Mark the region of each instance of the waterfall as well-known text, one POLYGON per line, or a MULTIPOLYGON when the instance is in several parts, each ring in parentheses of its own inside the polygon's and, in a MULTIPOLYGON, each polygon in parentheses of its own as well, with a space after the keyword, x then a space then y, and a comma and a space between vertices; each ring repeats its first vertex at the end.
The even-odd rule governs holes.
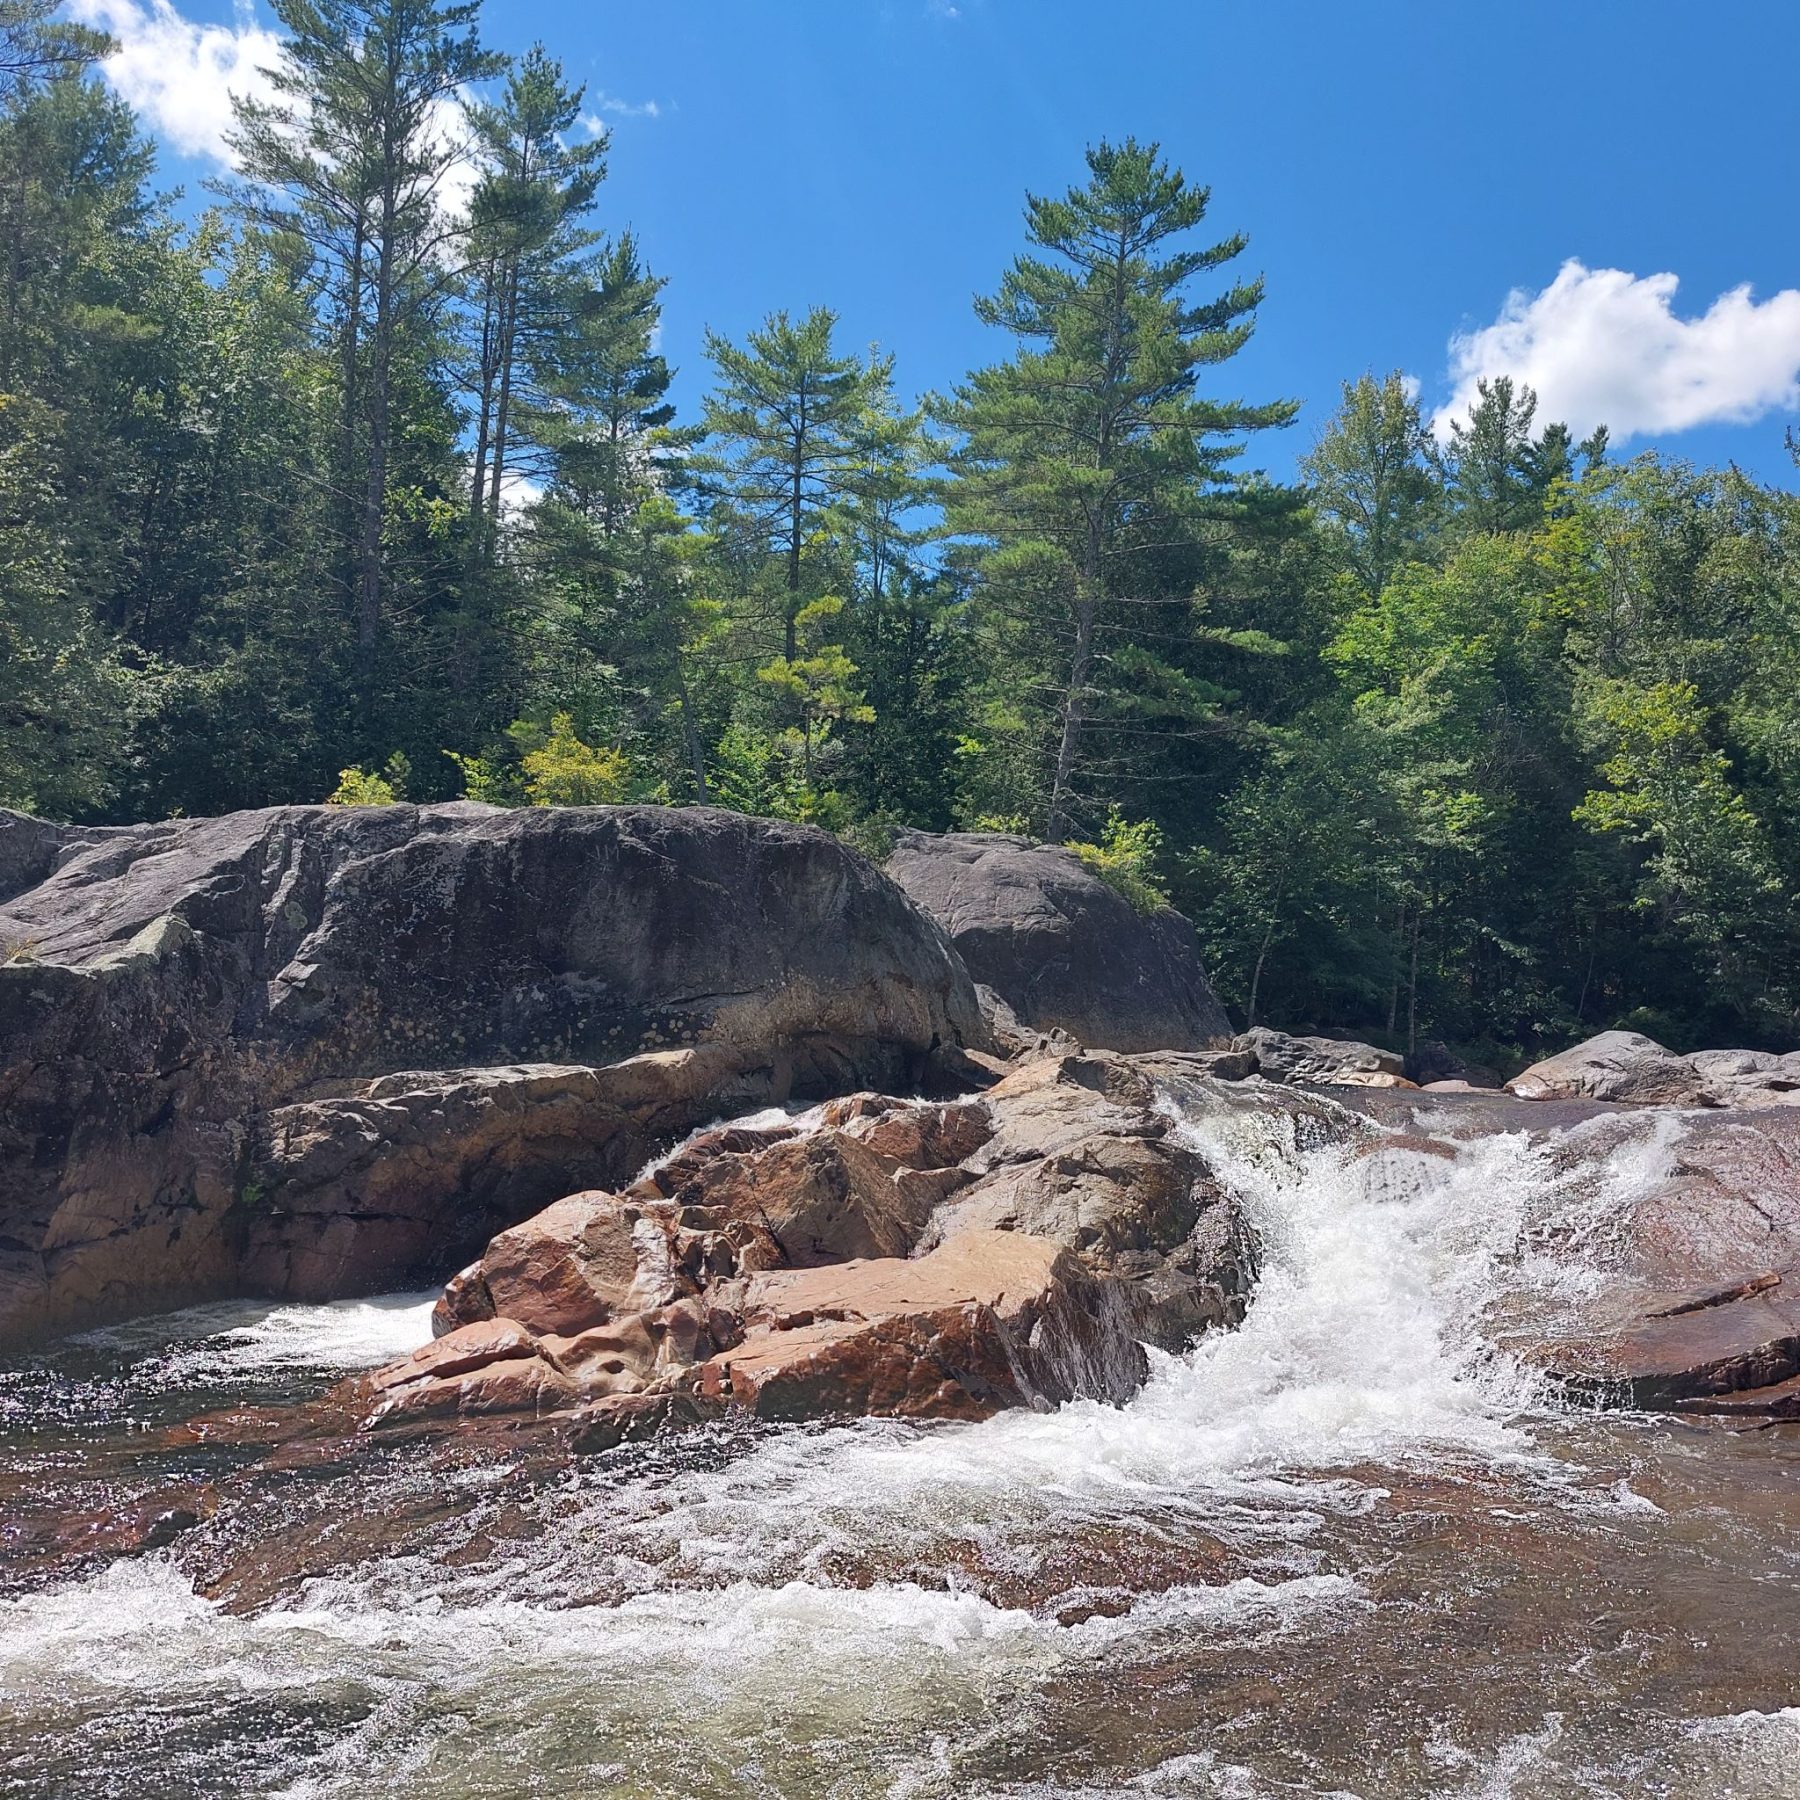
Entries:
MULTIPOLYGON (((1679 1128, 1645 1121, 1462 1141, 1331 1113, 1334 1129, 1300 1134, 1291 1111, 1171 1096, 1176 1125, 1242 1203, 1261 1243, 1260 1279, 1245 1325, 1154 1361, 1150 1384, 1123 1409, 1086 1402, 969 1425, 742 1428, 738 1438, 626 1448, 520 1500, 499 1470, 469 1470, 468 1556, 382 1556, 247 1616, 197 1598, 175 1552, 117 1565, 86 1582, 0 1604, 0 1784, 22 1770, 44 1791, 124 1792, 148 1753, 182 1793, 995 1795, 1353 1793, 1400 1795, 1628 1791, 1570 1784, 1582 1770, 1752 1771, 1780 1766, 1799 1719, 1750 1691, 1741 1704, 1643 1715, 1626 1744, 1576 1723, 1568 1664, 1522 1657, 1497 1681, 1488 1636, 1517 1622, 1535 1644, 1567 1631, 1604 1659, 1620 1633, 1579 1582, 1599 1546, 1684 1570, 1689 1550, 1625 1465, 1670 1426, 1569 1414, 1495 1329, 1522 1305, 1577 1304, 1604 1267, 1608 1226, 1668 1164, 1679 1128), (1378 1676, 1404 1687, 1386 1727, 1332 1698, 1378 1676), (1551 1573, 1520 1586, 1528 1545, 1551 1573), (1485 1599, 1463 1624, 1456 1595, 1485 1599)), ((145 1352, 156 1378, 206 1379, 233 1356, 345 1366, 422 1323, 419 1297, 354 1308, 285 1308, 179 1352, 145 1352)))

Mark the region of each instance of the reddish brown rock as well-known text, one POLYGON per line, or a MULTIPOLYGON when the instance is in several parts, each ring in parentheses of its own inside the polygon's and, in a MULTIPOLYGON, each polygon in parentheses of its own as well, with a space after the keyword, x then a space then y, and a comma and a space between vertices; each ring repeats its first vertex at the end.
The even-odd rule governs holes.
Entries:
POLYGON ((1024 1066, 985 1095, 996 1128, 990 1141, 963 1165, 975 1178, 940 1205, 919 1243, 926 1250, 969 1230, 1011 1230, 1041 1236, 1076 1253, 1094 1272, 1121 1282, 1141 1336, 1163 1349, 1180 1349, 1208 1328, 1240 1322, 1254 1275, 1254 1246, 1234 1202, 1219 1188, 1201 1156, 1182 1142, 1169 1117, 1155 1108, 1156 1083, 1132 1061, 1113 1056, 1047 1056, 1024 1066))
MULTIPOLYGON (((1783 1382, 1800 1373, 1800 1108, 1746 1112, 1708 1111, 1681 1115, 1662 1127, 1666 1148, 1658 1155, 1648 1129, 1657 1115, 1600 1117, 1588 1129, 1617 1137, 1620 1155, 1641 1165, 1637 1188, 1597 1226, 1587 1226, 1575 1253, 1594 1273, 1579 1295, 1517 1325, 1516 1340, 1534 1360, 1602 1398, 1619 1397, 1642 1407, 1704 1402, 1783 1382)), ((1558 1158, 1598 1157, 1595 1136, 1551 1141, 1558 1158)))
POLYGON ((534 1414, 562 1410, 579 1397, 574 1383, 548 1359, 537 1337, 513 1320, 495 1319, 461 1327, 368 1378, 368 1386, 376 1401, 368 1413, 369 1424, 387 1424, 450 1416, 503 1412, 534 1414))
MULTIPOLYGON (((528 1369, 516 1336, 495 1337, 522 1366, 502 1378, 494 1354, 459 1372, 422 1356, 381 1377, 382 1417, 466 1416, 514 1404, 530 1412, 681 1392, 779 1417, 864 1412, 972 1417, 1005 1405, 1048 1405, 1079 1395, 1119 1401, 1145 1379, 1140 1337, 1172 1349, 1241 1315, 1253 1268, 1249 1236, 1233 1207, 1158 1109, 1153 1078, 1117 1056, 1045 1055, 1015 1070, 980 1102, 928 1103, 865 1093, 828 1105, 816 1129, 731 1127, 699 1134, 625 1191, 572 1194, 495 1237, 483 1258, 452 1280, 436 1312, 441 1345, 491 1342, 466 1335, 482 1326, 527 1334, 538 1368, 528 1369)), ((597 1443, 611 1432, 609 1407, 587 1435, 597 1443)))
POLYGON ((743 1306, 749 1330, 743 1344, 708 1361, 696 1373, 701 1396, 727 1398, 767 1418, 799 1418, 835 1414, 975 1418, 1009 1406, 1047 1406, 1081 1396, 1121 1402, 1140 1386, 1148 1370, 1119 1295, 1098 1282, 1076 1257, 1046 1240, 1006 1231, 972 1231, 916 1260, 857 1261, 834 1267, 768 1273, 751 1279, 743 1306))

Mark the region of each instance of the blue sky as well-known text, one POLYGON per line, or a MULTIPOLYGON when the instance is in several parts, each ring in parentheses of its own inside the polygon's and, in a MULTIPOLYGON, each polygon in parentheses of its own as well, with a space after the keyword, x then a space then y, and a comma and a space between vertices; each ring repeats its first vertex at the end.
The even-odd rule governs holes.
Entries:
MULTIPOLYGON (((1793 89, 1800 48, 1796 0, 1727 0, 1707 8, 1665 0, 1260 0, 1228 7, 1203 0, 573 0, 527 6, 489 0, 488 37, 515 51, 540 38, 590 89, 590 107, 614 134, 602 223, 633 226, 654 269, 668 277, 664 340, 689 414, 704 386, 703 327, 738 335, 771 309, 831 305, 847 342, 893 350, 907 392, 943 385, 1005 347, 969 310, 1021 244, 1021 197, 1078 179, 1083 144, 1103 135, 1151 137, 1214 197, 1208 224, 1251 237, 1243 264, 1268 278, 1255 342, 1218 377, 1219 392, 1304 402, 1300 425, 1256 444, 1250 460, 1286 477, 1350 375, 1399 368, 1417 378, 1428 411, 1450 405, 1475 373, 1507 370, 1533 380, 1579 430, 1601 417, 1646 444, 1795 485, 1782 433, 1800 420, 1800 139, 1793 89)), ((268 10, 198 0, 73 0, 127 43, 114 77, 164 140, 166 178, 194 186, 211 170, 223 92, 267 51, 268 10)))

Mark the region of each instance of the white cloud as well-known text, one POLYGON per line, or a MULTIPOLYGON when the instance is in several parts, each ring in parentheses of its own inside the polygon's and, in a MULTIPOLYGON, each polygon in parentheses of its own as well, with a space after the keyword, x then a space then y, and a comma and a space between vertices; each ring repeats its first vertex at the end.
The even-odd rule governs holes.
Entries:
POLYGON ((958 20, 961 16, 960 8, 950 0, 926 0, 926 11, 931 16, 948 21, 958 20))
MULTIPOLYGON (((183 17, 168 0, 69 0, 74 18, 109 31, 120 47, 101 67, 113 88, 142 115, 147 127, 181 151, 231 166, 226 137, 233 124, 232 94, 274 99, 274 91, 261 72, 280 62, 282 37, 256 24, 248 6, 240 4, 233 25, 202 25, 183 17)), ((435 204, 446 213, 465 209, 477 176, 472 163, 459 155, 439 181, 435 204)), ((445 145, 460 145, 466 136, 466 116, 457 99, 443 99, 433 105, 431 134, 445 145)))
POLYGON ((1451 338, 1449 375, 1454 395, 1432 420, 1440 436, 1473 405, 1478 379, 1508 375, 1538 391, 1540 423, 1561 419, 1580 437, 1604 422, 1616 442, 1638 435, 1676 432, 1703 424, 1750 422, 1773 410, 1800 407, 1800 290, 1785 289, 1758 303, 1747 284, 1720 295, 1702 315, 1683 319, 1672 310, 1679 279, 1670 272, 1638 277, 1617 269, 1591 269, 1571 258, 1542 292, 1510 292, 1495 323, 1451 338))
POLYGON ((581 122, 591 135, 600 135, 607 127, 604 115, 616 118, 635 118, 660 119, 663 111, 663 105, 653 98, 637 104, 597 91, 593 98, 594 112, 583 117, 581 122))
POLYGON ((183 17, 167 0, 71 0, 70 11, 77 20, 109 31, 120 47, 102 66, 109 82, 158 135, 183 152, 228 162, 225 137, 233 122, 231 93, 268 97, 269 88, 259 71, 277 62, 281 39, 256 23, 247 8, 240 8, 232 25, 198 24, 183 17))

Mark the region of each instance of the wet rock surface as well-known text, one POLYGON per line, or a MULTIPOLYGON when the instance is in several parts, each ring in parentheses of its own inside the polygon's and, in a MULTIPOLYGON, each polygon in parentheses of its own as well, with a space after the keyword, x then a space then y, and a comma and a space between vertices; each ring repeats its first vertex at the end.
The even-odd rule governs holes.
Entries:
POLYGON ((1412 1096, 1371 1094, 1349 1102, 1369 1117, 1448 1148, 1513 1135, 1542 1145, 1545 1185, 1571 1184, 1564 1209, 1529 1227, 1525 1247, 1563 1260, 1572 1272, 1568 1283, 1520 1296, 1500 1322, 1502 1341, 1594 1403, 1782 1417, 1793 1411, 1792 1380, 1800 1375, 1800 1109, 1786 1106, 1745 1111, 1633 1107, 1590 1101, 1520 1099, 1487 1093, 1412 1096), (1583 1211, 1583 1169, 1613 1170, 1626 1195, 1600 1218, 1583 1211))
MULTIPOLYGON (((529 1779, 542 1792, 939 1794, 1325 1790, 1433 1800, 1447 1792, 1785 1793, 1791 1772, 1795 1435, 1782 1385, 1740 1392, 1760 1413, 1607 1413, 1513 1381, 1506 1349, 1570 1305, 1555 1356, 1596 1340, 1605 1304, 1704 1258, 1723 1268, 1762 1245, 1750 1211, 1720 1215, 1714 1183, 1765 1195, 1790 1116, 1221 1080, 1207 1054, 1118 1057, 1064 1053, 1025 1060, 985 1093, 942 1102, 868 1093, 699 1135, 625 1185, 586 1187, 520 1225, 441 1299, 435 1339, 418 1296, 374 1379, 283 1390, 281 1378, 161 1394, 190 1354, 152 1351, 141 1384, 112 1393, 125 1331, 73 1348, 27 1393, 0 1364, 0 1591, 0 1669, 9 1701, 0 1772, 23 1791, 490 1794, 529 1779), (1067 1293, 1091 1322, 1110 1293, 1157 1318, 1157 1271, 1201 1240, 1216 1188, 1265 1224, 1260 1285, 1239 1329, 1207 1332, 1122 1409, 1091 1400, 973 1423, 1022 1372, 1040 1397, 1053 1390, 1040 1326, 1067 1293), (686 1310, 734 1291, 743 1344, 687 1364, 685 1381, 567 1401, 560 1382, 608 1354, 652 1368, 686 1310), (415 1381, 448 1392, 484 1373, 521 1404, 360 1425, 370 1404, 415 1381), (700 1391, 706 1366, 746 1378, 743 1398, 700 1391), (494 1309, 545 1303, 538 1330, 494 1309)), ((1656 1291, 1676 1319, 1722 1310, 1679 1282, 1656 1291)), ((205 1367, 237 1354, 212 1318, 205 1367)))
POLYGON ((937 1058, 984 1039, 971 982, 939 929, 877 872, 822 831, 702 809, 611 808, 504 811, 464 803, 439 807, 291 808, 115 829, 63 828, 0 814, 0 1342, 231 1292, 365 1292, 404 1278, 428 1241, 441 1261, 581 1179, 621 1179, 653 1139, 750 1100, 918 1082, 937 1058))
POLYGON ((603 1406, 597 1437, 607 1439, 621 1399, 680 1398, 679 1416, 733 1406, 775 1419, 854 1415, 977 1418, 1009 1406, 1050 1407, 1078 1396, 1122 1402, 1148 1374, 1142 1341, 1177 1350, 1210 1328, 1241 1320, 1254 1273, 1252 1234, 1197 1153, 1180 1143, 1149 1076, 1122 1057, 1047 1053, 1028 1061, 977 1100, 930 1103, 866 1093, 827 1103, 815 1124, 705 1132, 624 1190, 574 1193, 494 1238, 484 1255, 450 1284, 436 1311, 437 1340, 368 1383, 368 1423, 380 1426, 505 1413, 541 1417, 603 1406))
POLYGON ((1229 1021, 1208 983, 1194 927, 1173 908, 1143 916, 1066 849, 998 833, 931 834, 903 831, 885 871, 945 929, 975 981, 994 992, 1020 1025, 1042 1033, 1060 1029, 1087 1047, 1131 1051, 1223 1046, 1231 1036, 1229 1021))

